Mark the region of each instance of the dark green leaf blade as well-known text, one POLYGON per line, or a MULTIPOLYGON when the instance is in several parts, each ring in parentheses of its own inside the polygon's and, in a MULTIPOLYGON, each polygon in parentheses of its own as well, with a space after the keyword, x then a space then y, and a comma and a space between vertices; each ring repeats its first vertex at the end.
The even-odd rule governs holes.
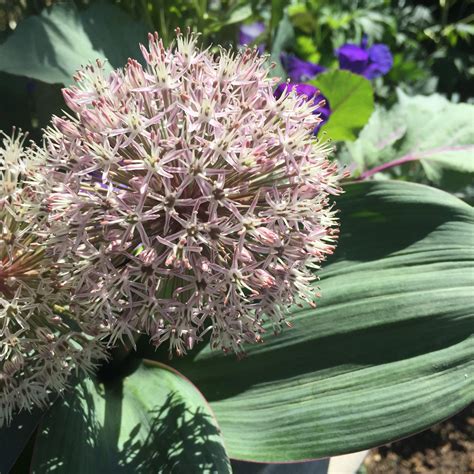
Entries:
POLYGON ((81 383, 49 412, 40 427, 32 463, 32 473, 51 472, 55 470, 71 473, 98 472, 102 473, 199 472, 230 472, 229 461, 225 451, 217 424, 204 398, 189 381, 168 367, 152 362, 145 361, 128 377, 103 384, 88 379, 81 383))
POLYGON ((72 82, 72 76, 81 66, 98 59, 109 62, 112 67, 123 67, 129 56, 138 56, 139 52, 138 44, 146 39, 147 28, 141 23, 135 21, 118 7, 103 3, 97 3, 81 13, 71 4, 58 4, 50 9, 46 9, 39 15, 30 17, 21 22, 16 30, 0 47, 0 70, 5 72, 33 78, 48 83, 59 83, 68 84, 72 82))
POLYGON ((38 425, 44 413, 40 408, 35 408, 30 412, 24 411, 15 415, 9 427, 5 425, 0 428, 0 473, 9 473, 11 469, 19 457, 26 446, 31 436, 38 425))
POLYGON ((472 208, 451 195, 425 186, 407 183, 386 181, 347 185, 346 194, 337 202, 341 212, 341 240, 334 259, 324 268, 320 285, 322 296, 317 309, 294 309, 293 316, 294 328, 276 337, 269 334, 262 345, 248 347, 248 357, 242 361, 205 349, 190 364, 185 360, 175 362, 176 367, 196 383, 210 402, 222 429, 230 456, 238 459, 278 462, 330 456, 369 448, 419 431, 453 414, 474 399, 474 310, 473 306, 474 218, 472 208))
POLYGON ((284 11, 274 31, 272 31, 270 60, 275 63, 275 67, 271 71, 270 75, 273 77, 277 77, 283 82, 286 80, 286 73, 281 63, 280 56, 284 50, 290 47, 295 37, 295 33, 292 25, 287 13, 284 11))

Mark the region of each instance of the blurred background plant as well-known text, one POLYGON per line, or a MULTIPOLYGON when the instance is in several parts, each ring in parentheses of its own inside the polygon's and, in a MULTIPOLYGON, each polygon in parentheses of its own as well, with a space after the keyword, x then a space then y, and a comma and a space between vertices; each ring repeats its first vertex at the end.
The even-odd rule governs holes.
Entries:
MULTIPOLYGON (((272 387, 287 376, 274 362, 275 356, 283 365, 288 362, 287 350, 301 350, 301 388, 312 381, 316 392, 327 373, 336 378, 347 373, 347 382, 340 382, 345 402, 334 405, 324 392, 306 418, 312 422, 319 416, 334 431, 332 439, 323 429, 317 442, 318 456, 351 451, 396 438, 385 419, 380 424, 365 398, 376 397, 365 379, 357 385, 363 367, 374 386, 379 382, 372 369, 387 375, 383 406, 396 419, 398 406, 407 424, 397 433, 400 437, 427 426, 455 412, 472 399, 472 390, 468 393, 463 364, 472 363, 472 346, 467 339, 472 316, 467 252, 469 241, 468 206, 442 192, 405 183, 383 183, 388 179, 426 184, 446 190, 470 203, 474 202, 474 100, 473 3, 468 0, 292 0, 0 0, 0 130, 23 129, 38 143, 52 115, 66 109, 61 92, 79 66, 100 57, 115 69, 124 65, 128 57, 140 58, 138 43, 145 43, 147 32, 156 30, 168 45, 176 27, 202 32, 202 42, 218 53, 219 45, 239 47, 244 43, 257 47, 275 63, 272 74, 282 79, 275 93, 282 94, 293 88, 305 99, 320 104, 322 122, 313 133, 334 140, 334 159, 347 166, 353 182, 340 202, 344 224, 340 248, 321 288, 329 297, 306 329, 314 332, 305 348, 280 346, 271 341, 268 357, 258 353, 237 366, 203 350, 200 368, 194 367, 193 358, 171 363, 197 383, 225 423, 235 457, 258 460, 300 460, 314 455, 311 445, 288 439, 289 452, 258 444, 275 426, 273 412, 259 420, 253 443, 231 424, 244 417, 248 425, 255 421, 253 411, 247 412, 248 402, 259 413, 258 396, 262 374, 268 376, 269 395, 278 407, 284 404, 272 387), (341 426, 324 418, 326 410, 348 405, 360 400, 360 410, 367 408, 367 418, 341 426), (339 334, 332 334, 335 319, 353 337, 339 341, 339 334), (398 401, 407 394, 406 388, 395 385, 397 380, 412 384, 411 401, 404 404, 398 401), (433 406, 420 411, 414 400, 426 394, 433 406), (323 366, 309 364, 305 349, 323 366), (440 268, 455 275, 439 280, 440 268), (376 437, 360 442, 362 430, 376 437), (418 251, 420 255, 419 272, 412 258, 418 251), (398 268, 390 258, 395 253, 401 259, 398 268), (424 361, 437 373, 435 378, 423 365, 424 361), (369 312, 360 314, 365 299, 369 312), (446 361, 448 347, 454 361, 446 361), (433 403, 431 393, 441 395, 433 403), (229 382, 225 376, 238 372, 229 382), (315 320, 324 330, 316 330, 315 320), (383 425, 388 431, 376 431, 383 425)), ((334 411, 334 420, 345 424, 357 412, 351 408, 339 418, 339 409, 334 411)), ((104 403, 98 390, 96 404, 104 403)), ((311 424, 311 435, 321 433, 311 424)), ((378 409, 378 416, 388 416, 384 410, 378 409)), ((55 433, 62 441, 63 431, 55 433)), ((129 429, 136 434, 131 420, 129 429)), ((48 425, 43 438, 49 436, 48 425)))
MULTIPOLYGON (((27 59, 48 67, 60 58, 56 50, 46 54, 41 41, 51 41, 52 35, 46 31, 48 27, 39 27, 40 37, 28 47, 21 37, 26 36, 31 25, 22 25, 23 21, 44 11, 54 13, 54 7, 76 6, 72 13, 78 20, 74 28, 84 27, 89 42, 99 46, 104 33, 110 37, 121 35, 124 20, 135 23, 134 39, 144 40, 144 31, 158 31, 165 42, 169 42, 176 27, 184 28, 189 27, 202 33, 203 41, 216 49, 218 44, 225 46, 237 45, 239 40, 251 38, 253 30, 259 32, 251 44, 260 45, 278 65, 274 73, 284 78, 290 71, 280 63, 282 52, 290 58, 318 65, 323 69, 336 69, 341 59, 341 47, 348 44, 360 45, 364 42, 369 53, 372 45, 383 44, 393 56, 387 71, 370 77, 376 102, 388 108, 397 102, 397 88, 409 95, 439 93, 454 102, 472 100, 472 86, 474 75, 472 40, 474 33, 474 15, 471 1, 447 0, 417 2, 406 0, 308 0, 302 1, 272 0, 108 0, 76 0, 72 2, 53 0, 0 0, 0 44, 11 42, 12 36, 19 36, 13 47, 30 49, 29 57, 8 65, 9 52, 0 47, 0 85, 4 98, 3 111, 0 117, 0 128, 7 130, 16 125, 30 132, 33 138, 40 139, 40 130, 48 121, 51 114, 63 106, 58 87, 44 83, 62 83, 62 77, 45 79, 32 72, 27 59), (123 15, 114 14, 108 24, 94 26, 93 14, 112 6, 122 11, 123 15), (14 73, 18 77, 13 78, 5 73, 14 73)), ((131 52, 129 49, 109 60, 115 68, 120 66, 131 52)), ((78 58, 88 59, 92 52, 84 49, 78 51, 78 58)), ((46 50, 55 49, 54 45, 45 44, 46 50)), ((57 36, 57 40, 67 43, 67 39, 57 36)), ((80 65, 71 62, 71 70, 80 65)), ((16 51, 9 47, 11 53, 24 54, 16 51)))
MULTIPOLYGON (((226 0, 110 0, 106 3, 115 4, 136 18, 142 20, 150 30, 157 30, 165 41, 169 41, 176 27, 184 28, 188 26, 201 32, 206 42, 227 45, 237 40, 236 30, 241 22, 264 21, 268 27, 263 35, 270 46, 285 8, 295 32, 295 41, 292 47, 294 53, 303 59, 329 66, 335 63, 334 51, 343 44, 350 42, 359 43, 366 34, 371 42, 381 42, 387 44, 394 54, 394 65, 388 76, 377 84, 377 91, 384 98, 395 87, 403 87, 407 92, 424 93, 437 91, 460 100, 466 100, 472 96, 470 85, 474 74, 472 45, 471 41, 474 34, 474 13, 471 1, 445 0, 416 2, 407 0, 308 0, 304 1, 226 0)), ((3 40, 26 16, 39 14, 42 10, 55 4, 63 4, 64 0, 0 0, 0 30, 3 40)), ((75 0, 76 7, 84 9, 97 1, 93 0, 75 0)))

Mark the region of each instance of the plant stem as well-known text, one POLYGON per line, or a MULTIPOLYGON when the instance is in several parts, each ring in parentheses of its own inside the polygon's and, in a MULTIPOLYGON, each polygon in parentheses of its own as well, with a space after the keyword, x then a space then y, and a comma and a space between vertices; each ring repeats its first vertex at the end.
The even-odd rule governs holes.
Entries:
POLYGON ((451 145, 408 154, 404 156, 382 164, 366 171, 362 173, 358 180, 364 180, 373 175, 379 172, 384 171, 393 167, 401 165, 411 161, 418 161, 422 159, 428 159, 439 153, 461 151, 474 151, 474 145, 451 145))
POLYGON ((412 155, 408 155, 391 161, 375 167, 362 173, 358 180, 364 180, 373 175, 377 173, 393 167, 401 165, 411 161, 415 161, 420 159, 420 156, 414 154, 412 155))

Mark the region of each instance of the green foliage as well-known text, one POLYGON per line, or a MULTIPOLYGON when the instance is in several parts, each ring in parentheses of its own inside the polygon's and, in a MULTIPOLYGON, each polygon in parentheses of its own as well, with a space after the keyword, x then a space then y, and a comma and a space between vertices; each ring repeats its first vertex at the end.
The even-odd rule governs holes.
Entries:
MULTIPOLYGON (((0 44, 0 80, 4 110, 0 128, 9 129, 11 124, 38 130, 62 104, 58 84, 67 84, 78 67, 97 58, 108 61, 111 67, 122 67, 129 56, 139 58, 138 43, 145 41, 147 31, 157 30, 168 44, 176 27, 201 30, 204 43, 236 43, 238 23, 264 18, 267 28, 264 39, 275 64, 274 75, 285 78, 279 54, 292 50, 304 59, 334 65, 334 49, 346 42, 359 42, 365 33, 371 42, 386 42, 394 53, 394 67, 386 78, 371 82, 360 76, 340 70, 320 74, 313 82, 328 99, 333 113, 322 130, 335 141, 346 141, 339 156, 344 163, 356 163, 360 174, 381 166, 380 180, 347 185, 339 202, 342 235, 335 255, 322 271, 318 309, 293 308, 294 328, 277 336, 269 334, 262 345, 248 347, 248 357, 241 362, 203 347, 190 356, 171 362, 201 389, 215 412, 230 456, 257 461, 292 461, 329 456, 366 448, 417 432, 446 417, 473 401, 473 246, 474 220, 472 207, 446 193, 420 185, 385 180, 390 177, 431 183, 457 191, 467 186, 474 176, 474 105, 452 102, 439 95, 409 97, 406 92, 440 90, 466 98, 473 94, 460 87, 472 76, 471 53, 465 49, 473 34, 472 20, 455 0, 430 10, 413 2, 380 0, 355 2, 344 0, 271 1, 224 0, 217 2, 187 0, 91 2, 76 1, 79 7, 60 3, 24 20, 0 44), (385 104, 374 109, 374 94, 385 104)), ((104 381, 83 380, 45 415, 33 437, 42 413, 21 413, 10 428, 0 429, 0 472, 7 472, 29 440, 35 443, 34 458, 26 449, 21 460, 33 472, 201 472, 231 472, 219 427, 206 401, 189 381, 166 366, 138 361, 126 377, 116 375, 104 381)), ((39 11, 27 2, 26 13, 39 11)))
POLYGON ((341 44, 350 40, 360 41, 364 33, 377 40, 381 40, 386 29, 393 29, 396 20, 390 15, 386 14, 388 3, 384 0, 366 1, 358 2, 356 9, 353 2, 346 0, 335 2, 327 1, 312 0, 305 2, 300 2, 292 5, 288 11, 294 25, 304 33, 313 35, 314 42, 330 53, 341 44))
POLYGON ((281 63, 280 58, 281 53, 287 49, 294 42, 294 32, 293 27, 289 19, 287 14, 284 14, 278 23, 273 35, 271 54, 270 57, 271 61, 275 63, 275 67, 270 75, 280 78, 282 81, 286 78, 286 74, 281 63))
POLYGON ((399 102, 389 111, 382 108, 378 108, 355 142, 346 144, 350 156, 349 160, 358 164, 361 171, 395 160, 403 162, 418 161, 428 181, 441 184, 444 172, 449 169, 464 173, 474 173, 474 104, 453 103, 439 95, 409 97, 399 90, 399 102))
POLYGON ((100 383, 88 379, 81 382, 46 414, 40 425, 36 440, 36 446, 31 464, 31 473, 57 472, 78 473, 133 473, 174 472, 178 473, 201 472, 231 473, 230 466, 216 422, 205 400, 190 382, 165 366, 145 361, 128 376, 100 383))
POLYGON ((38 425, 44 412, 38 408, 31 411, 24 411, 15 415, 10 426, 5 428, 5 426, 0 429, 0 473, 9 473, 20 455, 27 445, 28 441, 38 425))
POLYGON ((60 83, 67 84, 72 81, 72 76, 80 66, 99 59, 107 62, 112 67, 123 67, 128 57, 137 57, 139 52, 138 44, 146 39, 147 30, 144 24, 133 20, 119 8, 105 3, 97 3, 84 11, 80 11, 70 4, 58 4, 50 10, 45 10, 38 16, 32 16, 23 21, 16 30, 0 47, 0 71, 29 77, 48 83, 60 83), (126 29, 127 35, 123 34, 126 29))
POLYGON ((300 35, 296 38, 295 51, 298 57, 306 57, 308 61, 315 63, 319 63, 321 60, 321 55, 318 51, 316 46, 310 36, 300 35))
POLYGON ((194 355, 171 362, 198 387, 209 402, 223 433, 224 443, 205 400, 188 381, 165 366, 148 362, 132 364, 126 377, 116 376, 101 383, 84 380, 43 418, 36 439, 31 472, 46 472, 55 468, 65 472, 154 472, 158 471, 189 472, 229 472, 223 442, 231 457, 247 460, 281 462, 323 457, 364 449, 415 433, 454 413, 472 401, 474 373, 473 308, 472 289, 474 285, 472 236, 474 229, 474 210, 450 194, 421 185, 389 181, 347 184, 346 193, 337 200, 343 229, 335 257, 325 266, 318 288, 322 295, 317 309, 295 307, 292 313, 294 327, 278 335, 268 334, 262 345, 248 346, 248 357, 241 361, 206 348, 194 355))
POLYGON ((292 461, 330 456, 369 448, 422 430, 454 413, 472 401, 474 390, 474 341, 472 331, 474 320, 472 290, 474 285, 472 236, 474 231, 474 212, 470 206, 444 192, 420 185, 397 182, 370 182, 346 186, 346 194, 338 200, 342 233, 335 257, 324 269, 319 287, 322 295, 316 310, 295 308, 292 312, 294 327, 277 336, 269 333, 261 345, 248 347, 248 357, 237 363, 233 358, 205 349, 193 361, 179 360, 172 362, 197 385, 210 402, 219 422, 231 457, 259 461, 292 461))
POLYGON ((390 1, 386 0, 360 0, 356 2, 345 0, 331 1, 310 0, 293 3, 288 9, 290 19, 296 31, 296 40, 291 49, 303 59, 323 64, 329 67, 334 63, 334 51, 344 43, 360 43, 364 34, 368 36, 369 43, 381 42, 388 45, 395 59, 392 69, 389 75, 376 81, 376 95, 392 103, 396 100, 395 89, 400 86, 412 94, 420 93, 427 94, 437 90, 449 94, 458 93, 464 101, 472 95, 472 89, 469 85, 473 78, 471 46, 474 16, 468 14, 467 9, 462 7, 462 2, 445 2, 429 7, 411 1, 401 0, 390 1))
POLYGON ((356 134, 368 121, 372 113, 374 108, 372 87, 369 81, 363 77, 344 70, 335 70, 318 75, 311 83, 316 86, 328 100, 331 108, 331 114, 327 123, 322 127, 322 131, 327 133, 330 138, 334 140, 355 140, 357 136, 356 134))
POLYGON ((237 0, 222 0, 218 1, 198 0, 163 0, 159 2, 152 0, 140 1, 118 0, 117 3, 136 17, 145 19, 149 31, 158 31, 166 46, 174 39, 174 29, 179 28, 184 32, 188 27, 195 31, 202 33, 202 40, 209 45, 234 43, 237 38, 235 24, 246 21, 256 14, 257 1, 237 0))
POLYGON ((221 22, 219 26, 222 25, 222 26, 236 24, 244 21, 252 15, 252 10, 250 4, 242 3, 244 4, 239 4, 235 6, 233 10, 231 10, 226 18, 221 22))

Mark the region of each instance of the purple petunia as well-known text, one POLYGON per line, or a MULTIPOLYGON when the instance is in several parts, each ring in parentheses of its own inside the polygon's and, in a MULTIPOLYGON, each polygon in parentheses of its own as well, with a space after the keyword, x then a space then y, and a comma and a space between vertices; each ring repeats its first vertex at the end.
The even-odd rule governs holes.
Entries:
POLYGON ((284 92, 288 93, 294 89, 298 95, 305 96, 307 101, 311 101, 315 104, 321 104, 313 113, 319 115, 321 122, 314 128, 314 134, 316 135, 321 127, 327 122, 331 113, 330 105, 328 101, 315 86, 309 84, 293 83, 280 83, 273 94, 277 99, 281 97, 284 92))
MULTIPOLYGON (((239 34, 238 43, 240 46, 249 45, 261 35, 265 30, 265 26, 263 22, 256 22, 249 24, 244 24, 239 27, 239 34)), ((264 43, 257 45, 258 51, 262 54, 266 48, 264 43)))
POLYGON ((299 58, 292 54, 288 54, 282 53, 280 57, 282 64, 288 75, 291 80, 296 83, 303 82, 313 79, 317 75, 322 72, 326 70, 326 68, 318 64, 303 60, 299 58))
POLYGON ((340 68, 350 71, 357 74, 362 75, 368 79, 372 79, 379 77, 388 73, 392 67, 393 63, 393 57, 387 45, 383 44, 375 44, 368 48, 366 35, 364 36, 360 45, 347 43, 342 46, 336 51, 339 61, 340 68))

